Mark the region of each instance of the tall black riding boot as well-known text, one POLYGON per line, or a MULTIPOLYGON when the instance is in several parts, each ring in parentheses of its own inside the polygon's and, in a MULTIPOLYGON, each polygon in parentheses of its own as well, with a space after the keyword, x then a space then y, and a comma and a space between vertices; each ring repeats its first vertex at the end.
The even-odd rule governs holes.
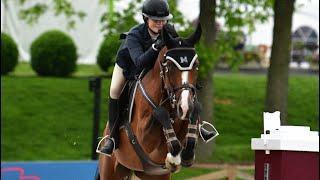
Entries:
POLYGON ((105 145, 102 147, 101 152, 103 154, 108 155, 106 156, 111 156, 112 153, 117 145, 119 137, 119 114, 119 100, 117 99, 112 99, 110 96, 109 103, 109 128, 110 134, 106 139, 105 145))

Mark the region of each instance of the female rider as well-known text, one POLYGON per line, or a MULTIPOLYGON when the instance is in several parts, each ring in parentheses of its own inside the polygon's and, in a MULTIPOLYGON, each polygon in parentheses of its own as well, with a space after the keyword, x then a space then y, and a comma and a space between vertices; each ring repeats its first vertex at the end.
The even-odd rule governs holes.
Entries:
POLYGON ((159 52, 165 44, 162 39, 158 37, 162 29, 165 25, 169 33, 174 37, 178 36, 173 27, 166 23, 172 18, 172 16, 169 11, 169 6, 166 0, 145 0, 142 9, 142 14, 144 23, 136 26, 131 29, 119 49, 117 55, 116 63, 114 68, 110 87, 109 110, 109 126, 110 134, 106 139, 105 145, 99 150, 96 152, 110 156, 114 150, 118 145, 118 140, 119 124, 118 120, 119 108, 119 98, 124 85, 125 85, 126 80, 131 80, 145 68, 152 68, 157 58, 159 52))

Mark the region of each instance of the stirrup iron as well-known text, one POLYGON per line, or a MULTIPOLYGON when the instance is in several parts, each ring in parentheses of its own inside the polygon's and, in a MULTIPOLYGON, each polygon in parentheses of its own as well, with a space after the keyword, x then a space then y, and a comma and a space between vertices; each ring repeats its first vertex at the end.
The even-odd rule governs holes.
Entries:
MULTIPOLYGON (((203 123, 199 125, 199 133, 202 139, 205 143, 207 143, 212 140, 219 135, 218 131, 216 129, 211 123, 204 121, 201 122, 203 123), (208 132, 213 132, 215 133, 214 136, 213 136, 206 140, 203 136, 201 132, 201 128, 205 125, 209 125, 213 130, 208 132)), ((204 130, 206 130, 205 128, 204 130)))
POLYGON ((115 142, 114 138, 110 138, 110 136, 108 135, 106 136, 105 136, 102 138, 101 139, 98 144, 96 149, 96 153, 102 154, 107 156, 111 157, 111 154, 107 154, 102 152, 99 148, 103 140, 107 139, 111 139, 109 140, 113 141, 114 145, 112 153, 113 151, 114 153, 115 147, 115 142))

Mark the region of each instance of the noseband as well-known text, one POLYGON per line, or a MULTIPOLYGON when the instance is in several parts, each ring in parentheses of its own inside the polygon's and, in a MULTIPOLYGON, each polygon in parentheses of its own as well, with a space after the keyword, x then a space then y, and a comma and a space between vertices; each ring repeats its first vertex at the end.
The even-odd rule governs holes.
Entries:
POLYGON ((181 71, 189 71, 193 69, 193 66, 198 57, 196 53, 194 48, 175 48, 168 50, 164 55, 164 59, 162 63, 160 60, 160 75, 162 80, 163 86, 166 91, 172 108, 176 107, 177 103, 177 99, 176 94, 179 91, 187 90, 191 90, 193 95, 193 101, 197 98, 196 95, 196 88, 193 84, 189 83, 183 83, 183 84, 176 87, 172 87, 169 82, 169 78, 168 74, 169 70, 168 65, 168 61, 170 61, 181 71))

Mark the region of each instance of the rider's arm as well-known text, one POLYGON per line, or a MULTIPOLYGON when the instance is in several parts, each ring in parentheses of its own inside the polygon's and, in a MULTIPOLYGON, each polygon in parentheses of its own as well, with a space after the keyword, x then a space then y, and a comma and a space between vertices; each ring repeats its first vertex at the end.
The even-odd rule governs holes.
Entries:
POLYGON ((144 53, 143 48, 143 46, 140 41, 138 35, 134 33, 129 33, 127 37, 127 44, 130 56, 134 63, 137 67, 142 69, 146 67, 151 67, 153 66, 155 62, 159 52, 155 49, 151 47, 146 51, 144 53))

